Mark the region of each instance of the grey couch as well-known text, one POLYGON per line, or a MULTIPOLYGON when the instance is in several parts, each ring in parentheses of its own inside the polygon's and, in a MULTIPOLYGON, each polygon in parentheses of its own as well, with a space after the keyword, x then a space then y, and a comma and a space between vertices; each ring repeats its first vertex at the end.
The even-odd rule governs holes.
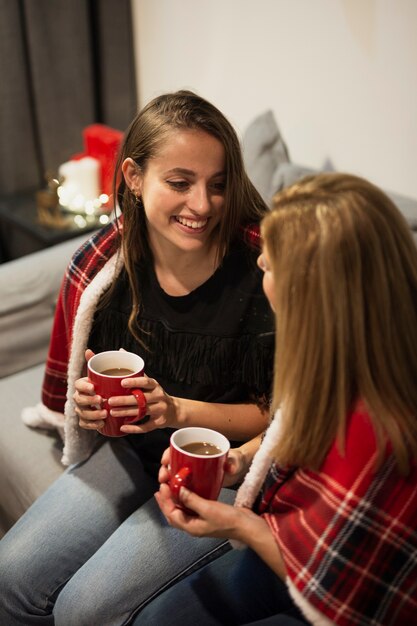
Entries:
POLYGON ((59 435, 55 432, 28 428, 21 420, 22 408, 36 405, 40 400, 40 391, 56 299, 65 268, 73 252, 88 237, 85 235, 7 263, 0 265, 0 400, 1 404, 0 431, 0 536, 15 522, 28 507, 60 474, 64 468, 60 462, 62 445, 59 435))
MULTIPOLYGON (((21 419, 21 412, 24 407, 36 405, 39 401, 43 370, 43 363, 46 357, 55 301, 63 273, 73 251, 87 238, 83 235, 79 238, 27 256, 0 266, 0 389, 1 411, 0 434, 0 535, 6 531, 28 507, 63 471, 60 461, 62 447, 59 435, 54 432, 32 429, 24 425, 21 419)), ((275 191, 313 170, 290 163, 287 150, 271 112, 267 112, 254 120, 243 138, 245 159, 250 176, 268 202, 275 191)), ((417 241, 417 201, 391 194, 394 200, 407 218, 417 241)))

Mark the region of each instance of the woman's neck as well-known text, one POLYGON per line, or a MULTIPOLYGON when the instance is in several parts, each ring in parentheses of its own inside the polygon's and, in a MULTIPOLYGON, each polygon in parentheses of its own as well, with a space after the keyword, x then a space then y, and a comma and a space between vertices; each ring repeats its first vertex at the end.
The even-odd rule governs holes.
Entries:
POLYGON ((216 270, 219 264, 218 251, 217 243, 206 249, 190 252, 171 251, 169 254, 165 249, 163 255, 159 250, 154 250, 154 263, 156 276, 161 287, 168 295, 177 296, 187 295, 192 291, 208 280, 216 270))

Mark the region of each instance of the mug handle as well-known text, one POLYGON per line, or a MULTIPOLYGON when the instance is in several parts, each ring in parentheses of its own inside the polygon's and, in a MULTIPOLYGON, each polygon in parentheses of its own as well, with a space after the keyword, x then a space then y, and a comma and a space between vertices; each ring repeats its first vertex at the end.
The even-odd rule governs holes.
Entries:
POLYGON ((141 420, 146 416, 146 399, 144 394, 141 389, 130 389, 132 394, 136 399, 139 411, 138 415, 131 418, 126 418, 125 421, 126 424, 131 424, 136 423, 141 420))
POLYGON ((191 469, 188 467, 183 467, 172 477, 171 477, 169 482, 170 488, 174 496, 178 499, 179 495, 180 488, 183 486, 187 487, 190 481, 191 475, 191 469))

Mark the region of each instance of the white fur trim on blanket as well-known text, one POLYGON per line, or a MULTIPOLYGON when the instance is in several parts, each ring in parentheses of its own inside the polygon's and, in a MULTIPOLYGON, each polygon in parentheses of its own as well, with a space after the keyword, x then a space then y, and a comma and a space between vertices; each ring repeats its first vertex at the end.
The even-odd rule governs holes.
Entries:
MULTIPOLYGON (((254 457, 249 470, 244 480, 237 493, 234 505, 237 506, 251 508, 259 492, 268 471, 274 458, 273 451, 277 444, 280 435, 281 425, 281 410, 277 410, 273 419, 257 452, 254 457)), ((245 546, 238 541, 232 540, 230 542, 234 548, 242 548, 245 546)))
POLYGON ((26 425, 34 428, 57 429, 63 440, 64 438, 64 415, 61 413, 53 411, 40 402, 36 406, 24 408, 22 411, 22 420, 26 425))
POLYGON ((311 603, 307 601, 298 589, 297 589, 288 576, 286 580, 289 592, 293 600, 307 620, 314 626, 336 626, 336 624, 331 621, 316 609, 311 603))
POLYGON ((85 460, 90 454, 97 438, 97 432, 81 429, 78 424, 78 417, 75 412, 75 403, 73 399, 76 380, 81 377, 85 363, 85 354, 94 316, 99 299, 114 279, 120 272, 123 266, 123 256, 121 250, 110 258, 85 289, 80 299, 80 303, 75 317, 72 335, 73 339, 68 366, 68 379, 67 400, 65 406, 65 442, 62 460, 63 464, 70 465, 85 460))
POLYGON ((85 362, 85 351, 95 312, 100 297, 111 284, 114 278, 118 276, 123 266, 123 255, 121 250, 109 259, 88 285, 81 296, 79 305, 74 322, 72 335, 73 339, 68 364, 68 379, 67 400, 65 406, 64 414, 50 410, 42 403, 23 409, 22 414, 22 419, 25 424, 31 427, 57 429, 64 441, 64 450, 62 460, 63 465, 70 465, 85 460, 91 452, 97 437, 97 432, 84 430, 79 428, 73 397, 75 389, 75 381, 82 376, 83 369, 85 362))

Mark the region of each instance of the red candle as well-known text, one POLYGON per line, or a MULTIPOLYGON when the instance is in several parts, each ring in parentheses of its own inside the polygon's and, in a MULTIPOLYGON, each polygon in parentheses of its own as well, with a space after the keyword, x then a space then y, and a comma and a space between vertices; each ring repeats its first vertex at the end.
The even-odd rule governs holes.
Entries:
POLYGON ((112 195, 112 187, 115 164, 117 156, 123 136, 123 132, 102 124, 93 124, 83 129, 83 135, 85 150, 85 155, 91 156, 100 162, 100 180, 101 192, 110 196, 112 195))

